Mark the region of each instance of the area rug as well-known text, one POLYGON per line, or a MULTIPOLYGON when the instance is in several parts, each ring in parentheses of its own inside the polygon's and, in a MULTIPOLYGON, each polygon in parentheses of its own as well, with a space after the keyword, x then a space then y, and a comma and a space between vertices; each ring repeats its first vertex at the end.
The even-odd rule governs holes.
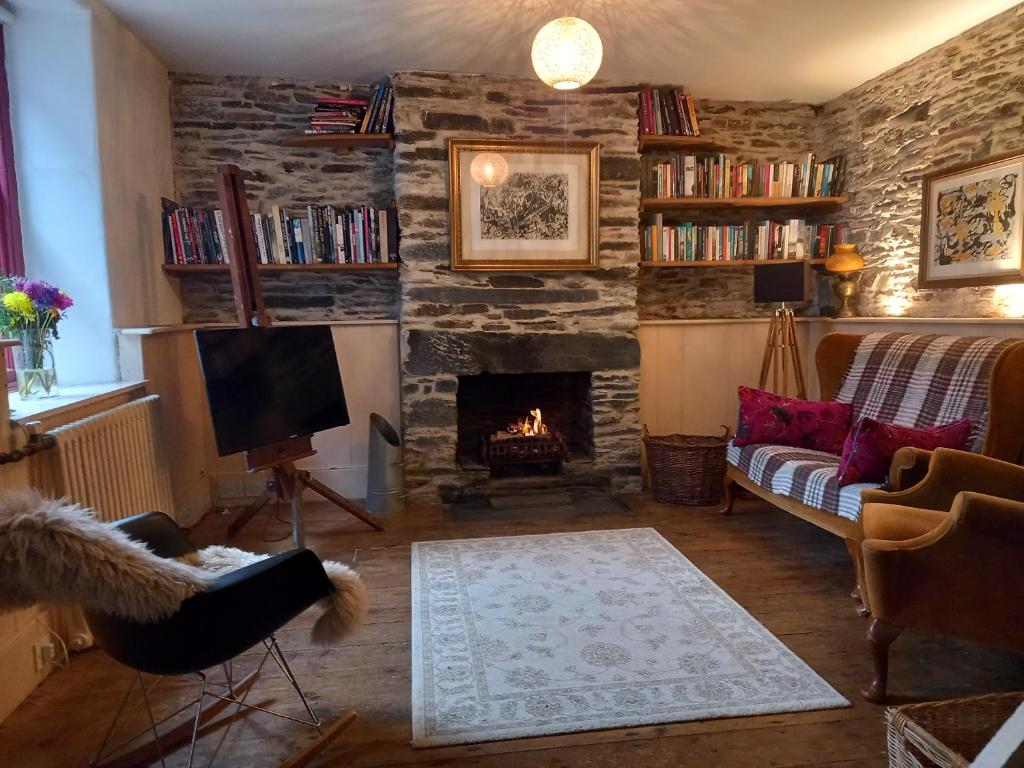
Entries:
POLYGON ((608 728, 849 706, 847 701, 653 529, 635 529, 414 543, 412 549, 412 647, 413 745, 421 747, 487 741, 608 728))

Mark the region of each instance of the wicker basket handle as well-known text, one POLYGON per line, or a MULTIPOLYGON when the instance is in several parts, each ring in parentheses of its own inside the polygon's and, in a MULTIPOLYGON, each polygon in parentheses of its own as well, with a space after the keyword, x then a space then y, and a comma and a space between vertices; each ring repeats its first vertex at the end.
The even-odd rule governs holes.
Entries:
POLYGON ((730 426, 724 425, 719 425, 723 428, 723 433, 722 437, 727 443, 731 438, 730 431, 731 433, 730 426))

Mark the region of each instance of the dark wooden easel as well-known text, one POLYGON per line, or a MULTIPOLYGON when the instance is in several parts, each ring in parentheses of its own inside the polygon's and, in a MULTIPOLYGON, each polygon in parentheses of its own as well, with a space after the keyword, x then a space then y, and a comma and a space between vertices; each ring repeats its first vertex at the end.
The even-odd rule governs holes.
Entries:
MULTIPOLYGON (((275 481, 275 491, 267 492, 239 513, 228 529, 228 537, 233 537, 273 498, 291 503, 292 537, 294 547, 304 547, 302 499, 303 491, 308 488, 376 530, 384 530, 361 506, 339 494, 315 478, 307 471, 298 469, 293 462, 315 455, 310 436, 301 436, 246 452, 246 466, 249 471, 270 469, 275 481)), ((271 323, 265 309, 257 268, 257 251, 241 171, 236 165, 227 164, 219 166, 216 180, 219 202, 223 213, 227 252, 239 327, 268 327, 271 323)))

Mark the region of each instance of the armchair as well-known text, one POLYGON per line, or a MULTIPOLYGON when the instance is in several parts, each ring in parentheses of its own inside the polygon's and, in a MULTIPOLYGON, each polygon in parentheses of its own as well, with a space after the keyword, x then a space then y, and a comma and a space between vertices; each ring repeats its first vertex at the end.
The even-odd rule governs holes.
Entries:
POLYGON ((1024 467, 971 453, 940 448, 932 453, 925 477, 914 486, 898 492, 864 491, 862 556, 864 581, 872 620, 867 633, 874 666, 873 681, 861 692, 868 700, 880 702, 886 699, 889 648, 905 627, 946 634, 966 640, 1024 652, 1024 582, 1020 578, 1021 553, 1024 549, 1024 467))

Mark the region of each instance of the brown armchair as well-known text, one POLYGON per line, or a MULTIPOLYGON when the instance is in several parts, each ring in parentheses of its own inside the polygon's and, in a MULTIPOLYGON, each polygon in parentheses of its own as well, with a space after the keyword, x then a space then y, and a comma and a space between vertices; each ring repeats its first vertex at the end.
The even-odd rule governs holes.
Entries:
POLYGON ((874 679, 861 693, 870 701, 884 701, 886 696, 889 647, 906 626, 1012 650, 1024 651, 1024 474, 1024 467, 971 453, 940 448, 931 454, 928 470, 921 483, 899 492, 866 491, 863 496, 863 573, 872 620, 867 633, 874 664, 874 679))

